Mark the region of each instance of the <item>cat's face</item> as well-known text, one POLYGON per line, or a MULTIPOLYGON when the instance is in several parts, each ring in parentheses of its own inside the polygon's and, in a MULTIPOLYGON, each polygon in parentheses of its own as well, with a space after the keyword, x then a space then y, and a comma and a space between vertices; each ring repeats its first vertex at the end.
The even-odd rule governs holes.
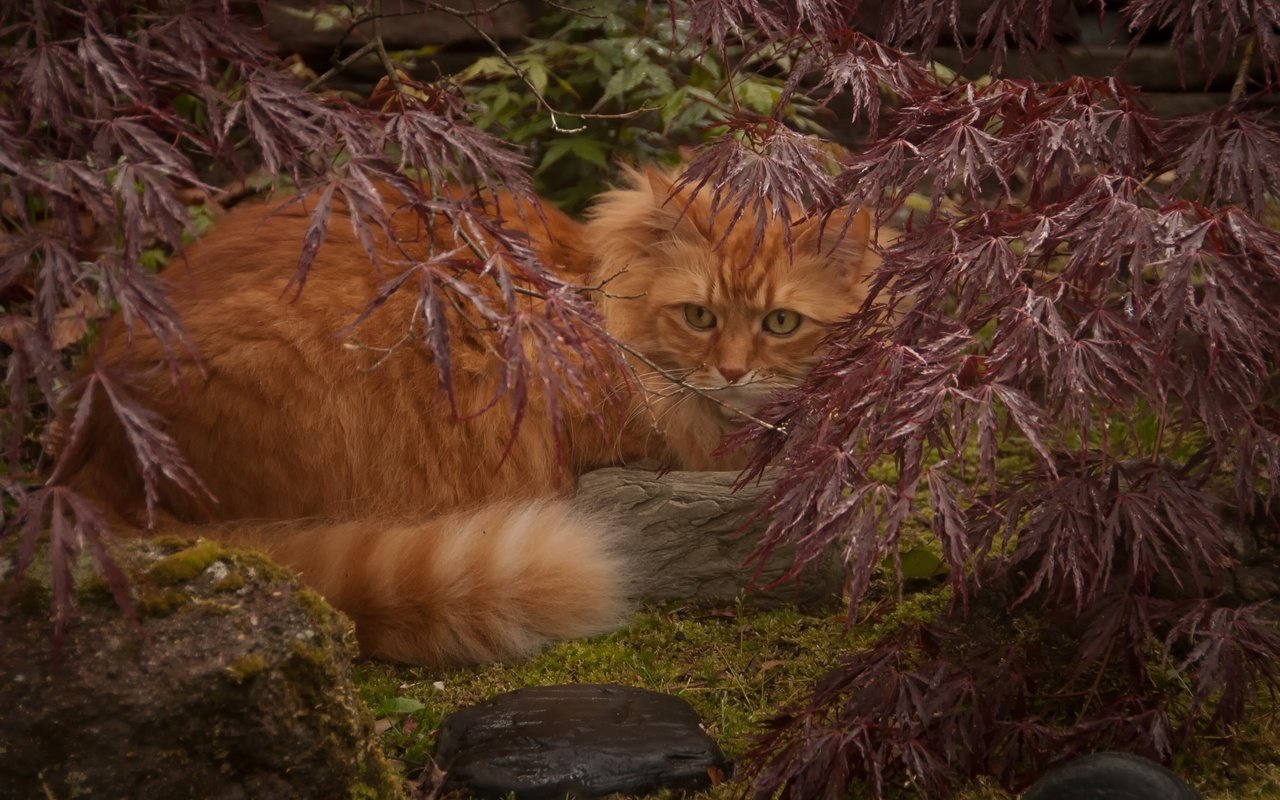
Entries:
POLYGON ((860 211, 844 231, 846 216, 836 214, 824 228, 815 219, 793 224, 790 249, 779 224, 768 225, 758 245, 754 222, 742 222, 726 233, 727 212, 712 216, 706 199, 671 193, 670 178, 654 172, 631 175, 631 187, 607 193, 596 208, 589 229, 598 264, 596 279, 606 281, 604 307, 611 333, 643 354, 652 364, 637 364, 660 427, 671 437, 672 429, 703 426, 714 430, 716 439, 739 413, 755 414, 776 390, 797 386, 815 362, 826 327, 856 310, 865 294, 863 282, 871 256, 867 247, 869 216, 860 211))

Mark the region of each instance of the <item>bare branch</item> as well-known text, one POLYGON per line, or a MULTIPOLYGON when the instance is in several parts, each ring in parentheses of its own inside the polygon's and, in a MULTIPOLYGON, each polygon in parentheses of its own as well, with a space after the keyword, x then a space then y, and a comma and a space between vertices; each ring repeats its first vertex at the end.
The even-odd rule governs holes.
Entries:
POLYGON ((304 87, 304 91, 309 92, 313 91, 342 72, 351 65, 378 48, 379 40, 375 39, 364 44, 358 49, 338 62, 324 73, 311 81, 304 87))
POLYGON ((1256 34, 1252 34, 1245 40, 1244 49, 1229 96, 1229 102, 1233 104, 1242 96, 1245 90, 1249 71, 1256 45, 1256 34))

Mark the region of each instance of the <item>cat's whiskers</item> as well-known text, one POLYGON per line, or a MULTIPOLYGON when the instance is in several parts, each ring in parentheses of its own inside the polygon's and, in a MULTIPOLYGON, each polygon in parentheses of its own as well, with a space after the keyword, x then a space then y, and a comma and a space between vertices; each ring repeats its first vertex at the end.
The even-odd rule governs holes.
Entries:
POLYGON ((669 395, 675 397, 675 402, 665 403, 662 408, 654 419, 655 431, 661 431, 661 426, 664 421, 679 409, 690 402, 697 394, 685 391, 675 395, 669 395))
MULTIPOLYGON (((665 401, 687 391, 684 387, 671 381, 668 377, 671 373, 656 370, 645 373, 632 373, 640 382, 641 393, 638 397, 640 402, 634 404, 622 422, 621 430, 625 431, 644 413, 649 417, 649 436, 660 434, 658 425, 663 413, 656 408, 660 405, 666 406, 665 401)), ((612 400, 620 395, 622 390, 619 388, 610 393, 612 400)))

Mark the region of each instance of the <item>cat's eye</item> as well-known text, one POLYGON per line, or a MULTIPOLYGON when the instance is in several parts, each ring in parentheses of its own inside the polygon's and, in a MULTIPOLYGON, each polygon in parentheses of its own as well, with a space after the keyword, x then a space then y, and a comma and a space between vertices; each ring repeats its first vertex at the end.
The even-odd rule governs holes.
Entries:
POLYGON ((689 303, 684 305, 684 315, 687 322, 693 327, 702 330, 710 329, 716 325, 716 315, 704 306, 689 303))
POLYGON ((786 309, 778 309, 769 312, 763 319, 762 326, 769 333, 780 336, 792 334, 798 327, 803 317, 796 312, 786 309))

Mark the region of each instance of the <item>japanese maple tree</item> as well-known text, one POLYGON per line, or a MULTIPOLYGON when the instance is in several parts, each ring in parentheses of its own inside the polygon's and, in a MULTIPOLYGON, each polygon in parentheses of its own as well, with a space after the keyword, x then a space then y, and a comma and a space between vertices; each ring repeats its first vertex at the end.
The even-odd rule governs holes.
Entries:
MULTIPOLYGON (((1138 0, 1115 4, 1134 44, 1158 32, 1174 49, 1236 75, 1223 108, 1162 119, 1119 77, 1073 77, 1047 84, 1003 76, 1009 50, 1053 50, 1069 5, 1055 0, 1001 0, 965 21, 960 0, 841 2, 835 0, 671 2, 647 8, 682 64, 713 60, 730 90, 720 98, 700 87, 690 100, 709 104, 705 142, 691 154, 683 181, 743 226, 812 212, 843 228, 850 207, 874 206, 879 224, 906 218, 906 235, 885 250, 866 305, 831 334, 826 356, 801 388, 782 395, 727 446, 754 448, 745 482, 772 466, 780 472, 762 513, 773 522, 757 555, 794 544, 798 567, 832 545, 842 548, 848 564, 851 622, 886 581, 903 584, 902 553, 926 530, 946 569, 952 608, 932 619, 899 624, 815 685, 812 697, 768 723, 746 765, 752 792, 806 797, 908 782, 930 797, 945 797, 961 778, 987 773, 1016 788, 1058 756, 1113 746, 1165 759, 1199 731, 1239 724, 1280 676, 1280 636, 1259 607, 1239 603, 1226 588, 1238 530, 1254 526, 1274 536, 1280 477, 1280 233, 1276 229, 1280 126, 1261 101, 1280 79, 1280 1, 1138 0), (835 109, 866 135, 846 151, 788 123, 799 99, 835 109), (943 39, 991 57, 990 75, 961 77, 929 60, 943 39), (766 76, 777 92, 771 113, 737 101, 733 81, 746 73, 766 76)), ((72 561, 86 547, 124 605, 129 591, 110 561, 107 526, 93 506, 60 483, 59 463, 91 402, 108 403, 122 419, 149 485, 163 475, 198 493, 201 481, 127 382, 90 364, 73 370, 99 317, 118 312, 177 353, 190 346, 152 267, 193 235, 202 217, 192 197, 220 198, 257 177, 294 191, 312 214, 293 288, 301 292, 336 202, 359 212, 356 230, 372 258, 388 189, 478 244, 421 262, 384 290, 418 292, 418 318, 405 322, 442 365, 450 359, 445 304, 471 304, 509 343, 502 391, 519 400, 535 389, 572 403, 578 352, 601 352, 590 294, 552 279, 519 238, 445 183, 531 192, 525 157, 495 133, 474 127, 467 92, 448 77, 425 83, 395 69, 380 37, 380 3, 350 14, 388 70, 375 92, 362 102, 324 91, 326 76, 296 75, 257 37, 258 6, 225 2, 6 4, 0 24, 0 346, 5 354, 4 535, 17 543, 15 582, 48 532, 59 631, 67 614, 72 561), (49 422, 74 380, 93 384, 64 427, 49 422), (466 273, 494 281, 506 304, 490 304, 466 287, 466 273), (536 314, 516 302, 518 285, 547 299, 536 314), (530 335, 546 357, 529 361, 520 342, 530 335)), ((550 114, 555 112, 517 61, 503 61, 550 114)), ((485 12, 419 4, 478 25, 485 12)), ((558 119, 592 119, 592 109, 559 109, 558 119)))

